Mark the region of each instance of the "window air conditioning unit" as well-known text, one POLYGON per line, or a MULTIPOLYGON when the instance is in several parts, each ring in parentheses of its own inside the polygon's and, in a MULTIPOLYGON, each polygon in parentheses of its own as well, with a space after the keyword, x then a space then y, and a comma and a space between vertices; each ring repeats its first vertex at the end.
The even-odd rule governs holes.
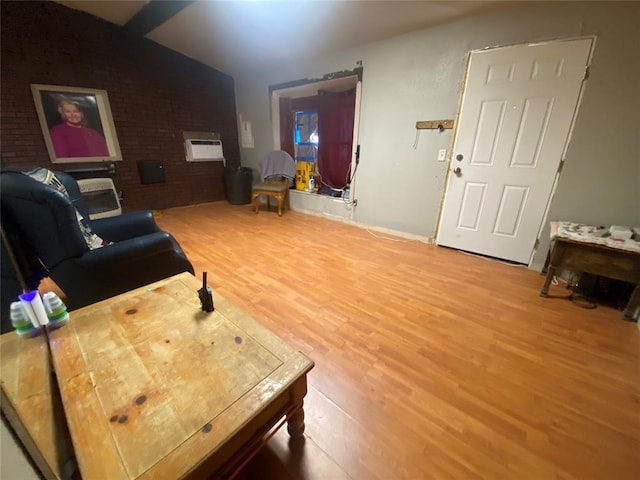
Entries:
POLYGON ((122 213, 120 202, 113 182, 111 178, 91 178, 77 180, 81 195, 88 213, 91 220, 119 215, 122 213))
POLYGON ((186 160, 190 162, 217 161, 221 161, 226 164, 223 153, 222 142, 219 140, 191 139, 186 139, 185 142, 186 160))

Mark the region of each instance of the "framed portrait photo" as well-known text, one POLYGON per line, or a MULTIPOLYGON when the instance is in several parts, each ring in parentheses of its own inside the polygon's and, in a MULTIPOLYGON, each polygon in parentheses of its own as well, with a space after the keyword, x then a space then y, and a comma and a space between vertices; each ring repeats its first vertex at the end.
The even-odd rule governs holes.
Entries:
POLYGON ((37 113, 49 155, 52 163, 106 162, 122 160, 121 153, 106 91, 86 88, 33 84, 31 86, 37 113))

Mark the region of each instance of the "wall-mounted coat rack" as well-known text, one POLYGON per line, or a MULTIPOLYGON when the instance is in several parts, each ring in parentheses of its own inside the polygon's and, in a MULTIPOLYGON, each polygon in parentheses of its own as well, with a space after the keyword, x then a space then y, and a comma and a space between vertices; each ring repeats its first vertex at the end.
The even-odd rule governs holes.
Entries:
POLYGON ((420 130, 423 129, 431 129, 438 130, 442 132, 446 129, 453 129, 454 124, 454 120, 433 120, 429 121, 416 121, 416 129, 420 130))

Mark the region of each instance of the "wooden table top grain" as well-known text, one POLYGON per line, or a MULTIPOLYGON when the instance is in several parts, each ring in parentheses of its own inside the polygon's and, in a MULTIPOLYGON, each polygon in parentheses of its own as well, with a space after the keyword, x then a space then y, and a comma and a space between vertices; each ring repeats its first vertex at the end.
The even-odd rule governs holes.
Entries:
MULTIPOLYGON (((290 401, 288 389, 303 379, 306 394, 306 375, 314 363, 214 292, 215 312, 202 312, 197 292, 200 282, 190 274, 184 273, 72 312, 69 324, 50 333, 51 350, 68 424, 81 474, 85 479, 184 478, 205 461, 214 469, 230 459, 211 461, 240 431, 278 398, 290 401)), ((295 400, 301 406, 301 397, 295 400)))
POLYGON ((71 444, 66 427, 62 405, 51 372, 50 361, 46 337, 42 334, 32 338, 19 338, 15 331, 0 335, 0 378, 2 410, 10 424, 45 478, 50 479, 61 479, 70 478, 75 468, 71 444))

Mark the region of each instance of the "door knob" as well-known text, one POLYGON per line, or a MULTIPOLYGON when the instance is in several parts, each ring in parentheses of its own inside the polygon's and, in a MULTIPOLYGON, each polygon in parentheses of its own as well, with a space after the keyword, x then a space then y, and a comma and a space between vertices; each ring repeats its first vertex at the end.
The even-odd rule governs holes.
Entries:
POLYGON ((461 173, 461 168, 459 167, 457 167, 453 169, 453 173, 457 175, 460 175, 461 173))

